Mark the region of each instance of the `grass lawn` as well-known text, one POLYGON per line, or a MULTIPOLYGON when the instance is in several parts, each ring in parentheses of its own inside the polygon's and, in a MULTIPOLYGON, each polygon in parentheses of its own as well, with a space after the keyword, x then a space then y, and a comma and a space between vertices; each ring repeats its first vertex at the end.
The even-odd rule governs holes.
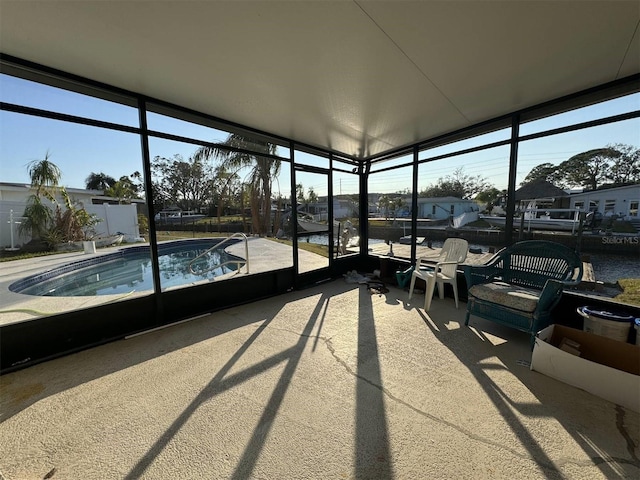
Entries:
MULTIPOLYGON (((328 246, 298 241, 298 247, 303 250, 311 252, 324 257, 328 258, 329 254, 328 246)), ((284 239, 278 239, 270 237, 268 239, 276 242, 292 246, 292 241, 284 239)))
POLYGON ((623 288, 623 292, 616 296, 614 300, 629 304, 640 306, 640 279, 620 279, 618 282, 621 287, 623 288))
POLYGON ((158 230, 156 233, 156 237, 158 242, 164 241, 185 239, 192 238, 201 238, 222 237, 226 237, 230 235, 229 233, 207 232, 183 231, 172 231, 158 230))
POLYGON ((18 252, 16 253, 12 253, 2 252, 0 255, 0 262, 5 262, 40 257, 59 254, 64 253, 69 253, 67 252, 62 252, 53 251, 49 252, 42 252, 22 253, 18 252))

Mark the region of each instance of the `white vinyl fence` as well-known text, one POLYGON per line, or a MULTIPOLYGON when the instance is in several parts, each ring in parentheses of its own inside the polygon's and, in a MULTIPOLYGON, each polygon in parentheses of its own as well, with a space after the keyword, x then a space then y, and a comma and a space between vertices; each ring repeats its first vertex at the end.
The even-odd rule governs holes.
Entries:
MULTIPOLYGON (((132 204, 126 205, 115 205, 103 204, 101 205, 89 205, 85 208, 89 214, 95 214, 101 221, 94 227, 98 236, 114 235, 119 232, 125 234, 125 242, 139 241, 140 237, 136 206, 132 204)), ((20 235, 18 231, 20 222, 23 220, 22 215, 26 206, 26 202, 0 201, 0 248, 17 248, 30 241, 30 236, 20 235)))

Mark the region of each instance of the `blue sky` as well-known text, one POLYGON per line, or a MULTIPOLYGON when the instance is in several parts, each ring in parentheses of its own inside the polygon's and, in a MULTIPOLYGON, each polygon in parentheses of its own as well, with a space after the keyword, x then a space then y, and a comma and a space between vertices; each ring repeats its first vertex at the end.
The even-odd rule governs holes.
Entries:
MULTIPOLYGON (((2 111, 0 115, 0 182, 30 183, 26 166, 30 161, 42 159, 48 151, 51 160, 61 168, 63 174, 62 183, 66 187, 83 188, 87 176, 93 172, 103 172, 115 178, 142 170, 140 141, 138 135, 39 118, 2 111)), ((138 113, 134 108, 26 81, 5 75, 0 75, 0 97, 2 101, 102 120, 134 127, 138 125, 138 113)), ((557 164, 580 152, 615 143, 621 143, 640 146, 640 118, 522 143, 519 150, 518 184, 535 165, 547 162, 557 164)), ((420 169, 419 190, 460 168, 468 175, 481 175, 498 188, 506 188, 509 149, 500 147, 494 149, 423 165, 420 169)), ((536 121, 522 126, 520 134, 526 134, 640 109, 640 93, 536 121)), ((225 141, 226 132, 169 118, 156 114, 150 114, 148 121, 150 128, 209 141, 225 141)), ((388 193, 411 188, 411 170, 404 168, 400 170, 371 175, 370 192, 388 193)), ((151 155, 171 157, 177 153, 187 158, 198 148, 193 145, 156 139, 151 140, 151 155)), ((504 131, 429 151, 428 155, 432 156, 505 137, 509 133, 504 131)), ((296 183, 302 183, 307 191, 311 186, 318 195, 327 194, 327 186, 321 176, 300 174, 296 183)), ((334 184, 335 192, 351 193, 357 191, 357 177, 343 174, 334 184)), ((289 194, 289 168, 284 168, 279 186, 283 195, 289 194)), ((324 161, 303 155, 310 164, 324 161)))

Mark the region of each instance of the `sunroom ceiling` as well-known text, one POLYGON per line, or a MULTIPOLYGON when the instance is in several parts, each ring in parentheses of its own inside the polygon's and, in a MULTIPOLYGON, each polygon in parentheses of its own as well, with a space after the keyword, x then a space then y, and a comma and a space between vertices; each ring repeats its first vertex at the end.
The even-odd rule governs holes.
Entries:
POLYGON ((636 1, 467 1, 212 1, 130 2, 108 1, 0 1, 0 51, 21 58, 183 106, 264 131, 358 157, 366 157, 455 130, 552 99, 640 72, 640 3, 636 1))

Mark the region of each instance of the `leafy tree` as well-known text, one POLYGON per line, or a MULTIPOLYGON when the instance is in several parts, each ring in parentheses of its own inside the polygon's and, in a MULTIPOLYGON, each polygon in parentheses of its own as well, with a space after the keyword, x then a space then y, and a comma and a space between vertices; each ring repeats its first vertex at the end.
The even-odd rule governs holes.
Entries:
POLYGON ((212 180, 207 165, 200 159, 193 157, 186 160, 180 155, 175 155, 170 159, 164 157, 156 156, 152 163, 152 169, 155 177, 153 185, 154 189, 154 201, 162 199, 162 205, 170 204, 179 206, 182 210, 198 210, 209 202, 212 197, 212 180))
POLYGON ((223 166, 236 174, 243 169, 248 168, 249 172, 245 178, 249 192, 249 201, 252 214, 252 223, 254 232, 260 234, 271 234, 271 210, 273 182, 280 172, 280 160, 263 155, 275 155, 277 147, 273 143, 233 133, 228 136, 223 144, 226 148, 206 146, 198 149, 194 155, 194 159, 202 161, 212 159, 220 160, 223 166))
POLYGON ((557 166, 551 163, 543 163, 533 168, 520 184, 521 186, 539 180, 543 180, 561 188, 564 183, 564 171, 557 166))
POLYGON ((299 208, 304 205, 304 209, 308 214, 309 210, 308 205, 309 202, 304 193, 304 188, 303 184, 296 184, 296 200, 299 208))
MULTIPOLYGON (((151 193, 153 206, 155 211, 158 212, 162 210, 165 205, 169 205, 176 202, 172 202, 169 195, 169 191, 165 189, 165 187, 161 179, 157 178, 152 180, 151 187, 151 193)), ((152 164, 152 170, 155 168, 152 164)))
POLYGON ((459 168, 454 171, 452 175, 448 175, 440 178, 436 184, 432 184, 418 193, 418 197, 445 197, 449 196, 464 199, 468 199, 472 198, 479 193, 493 187, 481 175, 473 176, 465 174, 463 168, 459 168))
POLYGON ((214 192, 213 199, 215 200, 217 207, 217 214, 218 224, 221 224, 221 217, 224 211, 226 205, 232 204, 233 201, 237 199, 241 204, 240 192, 242 188, 238 175, 230 171, 223 165, 219 165, 215 170, 213 185, 214 192))
POLYGON ((639 149, 630 145, 616 144, 610 147, 620 153, 620 155, 610 168, 610 178, 614 184, 640 183, 640 149, 639 149))
POLYGON ((318 197, 313 188, 314 187, 309 187, 307 197, 306 199, 308 203, 315 203, 318 201, 318 197))
POLYGON ((309 187, 306 197, 304 193, 304 188, 303 184, 296 184, 296 199, 299 205, 305 205, 308 212, 308 205, 314 203, 318 202, 318 196, 314 191, 313 187, 309 187))
POLYGON ((123 176, 111 186, 106 189, 105 195, 112 197, 117 198, 119 204, 126 203, 131 203, 131 199, 138 198, 138 186, 127 176, 123 176))
POLYGON ((506 195, 506 191, 501 191, 494 187, 490 187, 490 188, 476 195, 475 200, 486 204, 486 211, 490 212, 502 197, 506 195))
POLYGON ((640 150, 632 145, 614 144, 580 153, 557 165, 546 163, 541 164, 533 168, 521 183, 523 185, 539 179, 545 180, 560 188, 575 187, 582 187, 588 189, 596 189, 605 184, 620 185, 640 183, 640 150))
POLYGON ((402 196, 398 195, 383 195, 379 198, 378 203, 379 207, 384 211, 385 221, 389 220, 390 217, 393 216, 393 224, 395 224, 397 219, 397 213, 398 209, 406 205, 406 201, 402 196))
POLYGON ((464 198, 466 194, 462 185, 458 182, 450 181, 440 178, 438 184, 432 184, 426 188, 419 192, 419 197, 445 197, 449 196, 459 198, 464 198))
POLYGON ((99 190, 105 191, 109 188, 114 186, 116 182, 114 178, 101 172, 97 173, 91 172, 85 180, 85 185, 86 189, 99 190))
POLYGON ((303 184, 296 184, 296 199, 298 203, 305 203, 304 188, 303 184))
POLYGON ((149 220, 146 214, 138 214, 137 216, 140 234, 145 235, 147 235, 149 231, 149 220))
POLYGON ((568 184, 572 186, 582 186, 594 190, 611 178, 611 164, 621 156, 620 152, 611 147, 590 150, 576 155, 561 163, 559 167, 568 184))

